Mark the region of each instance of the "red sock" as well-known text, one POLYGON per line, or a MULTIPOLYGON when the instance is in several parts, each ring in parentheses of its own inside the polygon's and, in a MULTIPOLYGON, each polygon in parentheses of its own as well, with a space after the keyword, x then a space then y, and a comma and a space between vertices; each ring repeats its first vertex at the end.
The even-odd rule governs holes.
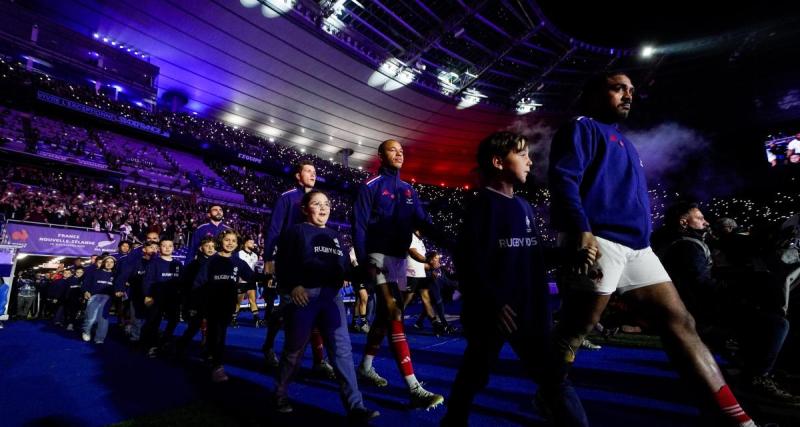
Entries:
POLYGON ((740 424, 751 420, 750 418, 741 407, 727 384, 715 393, 714 397, 723 414, 740 424))
POLYGON ((312 328, 311 339, 312 349, 314 364, 320 364, 324 359, 324 348, 323 339, 320 332, 318 328, 312 328))
POLYGON ((391 320, 390 322, 391 340, 391 348, 399 368, 404 377, 415 374, 411 362, 410 351, 407 342, 402 321, 391 320))
POLYGON ((384 327, 373 324, 368 334, 367 339, 367 345, 365 350, 365 354, 373 357, 377 355, 386 332, 384 327))

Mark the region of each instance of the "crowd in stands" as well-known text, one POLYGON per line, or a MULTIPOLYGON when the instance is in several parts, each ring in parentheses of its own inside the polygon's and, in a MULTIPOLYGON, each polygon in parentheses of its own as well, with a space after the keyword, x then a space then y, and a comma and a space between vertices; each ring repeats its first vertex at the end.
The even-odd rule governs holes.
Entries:
POLYGON ((190 136, 197 140, 215 144, 262 159, 278 159, 286 165, 292 165, 302 159, 310 160, 314 163, 319 176, 335 178, 345 182, 361 182, 368 177, 368 173, 354 168, 348 168, 330 161, 302 153, 296 149, 275 143, 248 130, 213 120, 198 117, 192 114, 183 113, 161 112, 151 113, 142 107, 120 100, 113 100, 91 86, 62 81, 40 73, 27 71, 24 64, 0 58, 0 83, 9 86, 17 85, 32 86, 71 100, 147 124, 178 135, 190 136))
MULTIPOLYGON (((9 219, 92 228, 98 231, 117 231, 130 228, 130 239, 143 241, 146 232, 155 231, 175 239, 176 243, 186 243, 190 232, 199 224, 205 223, 207 219, 203 211, 192 198, 133 186, 122 187, 118 184, 92 178, 69 174, 62 171, 52 171, 11 165, 3 163, 2 168, 3 172, 0 181, 2 192, 0 199, 0 213, 9 219)), ((256 237, 260 234, 264 217, 259 213, 248 210, 228 208, 227 219, 242 233, 256 237)))

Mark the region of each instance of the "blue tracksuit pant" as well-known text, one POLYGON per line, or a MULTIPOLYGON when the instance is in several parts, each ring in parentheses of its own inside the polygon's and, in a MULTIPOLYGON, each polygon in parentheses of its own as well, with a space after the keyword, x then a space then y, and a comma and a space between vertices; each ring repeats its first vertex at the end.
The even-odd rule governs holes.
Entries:
POLYGON ((328 287, 307 289, 310 302, 303 308, 292 303, 288 304, 284 313, 285 319, 285 343, 280 363, 278 383, 276 389, 276 397, 287 397, 287 388, 300 363, 314 326, 319 327, 331 362, 340 383, 340 390, 343 402, 348 411, 363 407, 363 397, 358 389, 351 344, 347 323, 344 305, 337 289, 328 287))

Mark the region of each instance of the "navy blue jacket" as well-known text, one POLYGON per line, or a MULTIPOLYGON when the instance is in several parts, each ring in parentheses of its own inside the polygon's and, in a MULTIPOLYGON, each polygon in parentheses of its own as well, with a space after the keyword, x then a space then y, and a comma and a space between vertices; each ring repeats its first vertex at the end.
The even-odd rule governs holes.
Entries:
POLYGON ((142 292, 145 297, 153 297, 162 289, 166 289, 171 286, 173 290, 178 291, 180 284, 180 275, 183 268, 182 264, 175 259, 168 261, 158 257, 153 259, 148 263, 142 285, 142 292))
POLYGON ((534 210, 528 202, 516 196, 511 198, 485 188, 470 202, 466 217, 459 234, 455 254, 455 261, 459 276, 460 290, 463 296, 463 320, 466 324, 473 321, 484 322, 487 310, 495 313, 508 304, 518 315, 517 325, 523 324, 543 331, 549 327, 550 313, 548 309, 549 288, 546 279, 544 249, 536 226, 534 210))
POLYGON ((99 269, 94 272, 89 280, 84 281, 83 290, 88 292, 92 295, 99 294, 111 295, 115 292, 114 285, 114 271, 107 271, 103 269, 99 269))
POLYGON ((589 117, 578 117, 560 129, 554 137, 550 153, 549 172, 549 183, 552 197, 551 214, 553 226, 559 231, 573 233, 590 231, 595 235, 637 250, 648 247, 652 228, 649 202, 643 164, 631 141, 623 137, 616 125, 603 123, 589 117))
POLYGON ((424 211, 416 192, 410 184, 400 180, 399 171, 381 167, 380 175, 367 181, 359 190, 354 207, 354 239, 353 243, 359 264, 366 265, 368 253, 379 253, 396 257, 406 257, 412 240, 411 235, 416 228, 421 229, 425 235, 440 242, 444 240, 440 233, 432 224, 430 216, 424 211))
POLYGON ((94 274, 98 269, 96 265, 97 264, 90 264, 84 268, 84 272, 83 281, 85 283, 87 283, 92 280, 92 278, 94 274))
POLYGON ((305 193, 304 187, 299 186, 281 194, 273 209, 270 223, 267 229, 264 248, 264 255, 265 261, 273 261, 275 258, 275 249, 279 242, 283 233, 295 224, 302 223, 305 219, 300 206, 303 197, 305 193))
POLYGON ((153 258, 149 259, 145 259, 144 257, 140 257, 136 263, 132 268, 126 282, 130 285, 128 288, 118 288, 118 291, 123 291, 127 292, 130 299, 136 305, 136 309, 139 313, 143 313, 144 306, 143 300, 145 296, 143 289, 143 284, 147 269, 149 264, 153 258))
POLYGON ((183 271, 182 277, 183 287, 184 290, 191 290, 193 287, 194 281, 202 266, 211 258, 200 252, 198 252, 197 257, 189 262, 183 271))
POLYGON ((123 254, 119 252, 112 254, 110 255, 117 260, 117 265, 131 254, 131 251, 127 252, 129 253, 123 254))
POLYGON ((130 276, 139 265, 143 255, 143 247, 140 246, 132 250, 126 255, 117 258, 117 254, 113 255, 117 260, 116 268, 117 274, 115 277, 115 288, 123 292, 126 288, 125 283, 130 281, 130 276))
POLYGON ((190 238, 188 247, 189 249, 187 259, 190 258, 196 254, 202 240, 208 237, 215 238, 223 231, 228 230, 233 230, 229 226, 222 223, 218 225, 217 226, 210 222, 199 226, 192 234, 190 238))
POLYGON ((47 289, 47 297, 52 299, 62 300, 69 287, 68 279, 61 278, 57 280, 53 281, 47 289))
POLYGON ((210 288, 221 287, 225 287, 234 290, 238 289, 238 284, 240 279, 247 281, 253 280, 254 273, 246 262, 235 256, 225 257, 216 254, 201 265, 193 283, 193 288, 199 288, 205 286, 210 288))
POLYGON ((278 254, 278 263, 281 280, 279 284, 282 291, 287 293, 297 286, 308 288, 329 287, 340 288, 348 273, 350 265, 349 256, 340 244, 339 233, 326 227, 317 227, 307 223, 300 223, 295 225, 285 232, 280 244, 278 254))

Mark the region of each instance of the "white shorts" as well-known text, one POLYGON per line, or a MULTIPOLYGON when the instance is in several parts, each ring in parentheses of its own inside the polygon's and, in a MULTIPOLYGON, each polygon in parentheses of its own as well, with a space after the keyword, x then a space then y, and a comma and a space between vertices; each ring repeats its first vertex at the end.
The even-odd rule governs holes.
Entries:
POLYGON ((368 253, 369 262, 378 268, 378 273, 375 284, 380 285, 390 283, 396 283, 401 291, 406 291, 407 287, 406 275, 407 273, 407 258, 390 256, 379 253, 368 253))
POLYGON ((601 256, 597 262, 597 267, 602 271, 602 279, 594 281, 591 289, 584 289, 598 294, 609 295, 617 291, 621 294, 631 290, 665 282, 671 282, 671 279, 651 247, 635 250, 621 244, 604 239, 596 236, 601 256))

